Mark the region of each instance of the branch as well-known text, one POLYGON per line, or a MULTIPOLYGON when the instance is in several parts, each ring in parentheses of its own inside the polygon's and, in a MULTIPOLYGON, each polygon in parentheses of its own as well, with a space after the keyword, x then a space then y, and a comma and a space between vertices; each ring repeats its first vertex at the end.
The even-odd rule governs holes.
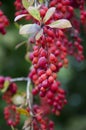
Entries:
POLYGON ((45 4, 48 8, 49 2, 51 0, 43 0, 45 1, 45 4))
POLYGON ((28 81, 28 78, 26 77, 20 77, 18 78, 14 78, 10 79, 10 82, 14 82, 21 81, 28 81))
MULTIPOLYGON (((32 107, 31 100, 32 99, 30 89, 30 84, 31 82, 29 78, 28 79, 26 91, 27 97, 27 102, 29 106, 30 112, 30 116, 31 114, 32 118, 35 116, 32 111, 32 107)), ((33 130, 33 122, 32 125, 31 130, 33 130)))
POLYGON ((29 106, 30 110, 30 115, 33 117, 34 116, 32 112, 32 111, 31 98, 32 98, 31 95, 30 88, 30 84, 31 82, 29 78, 28 79, 26 91, 27 97, 27 102, 29 106))
MULTIPOLYGON (((27 103, 29 107, 30 111, 30 113, 31 117, 35 117, 35 116, 32 111, 32 107, 31 98, 32 100, 30 89, 30 85, 31 81, 30 78, 26 77, 18 77, 20 78, 16 78, 10 79, 10 82, 25 81, 27 81, 26 93, 27 97, 27 103)), ((33 124, 31 129, 33 130, 33 124)), ((13 130, 13 127, 11 127, 12 129, 13 130)))
POLYGON ((34 6, 37 7, 37 0, 34 0, 34 6))

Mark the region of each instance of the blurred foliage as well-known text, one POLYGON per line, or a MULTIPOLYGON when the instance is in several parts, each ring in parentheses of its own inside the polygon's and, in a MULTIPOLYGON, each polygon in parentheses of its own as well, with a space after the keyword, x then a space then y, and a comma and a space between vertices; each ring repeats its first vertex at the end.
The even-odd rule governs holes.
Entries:
MULTIPOLYGON (((63 68, 60 71, 58 75, 59 80, 62 82, 62 87, 67 91, 67 95, 68 103, 63 110, 60 116, 61 117, 53 117, 53 121, 54 120, 56 124, 55 129, 62 130, 86 130, 86 61, 79 63, 72 57, 69 57, 69 59, 70 63, 68 68, 67 69, 63 68)), ((7 76, 16 77, 27 76, 30 67, 30 63, 29 63, 25 60, 26 46, 26 45, 21 46, 19 49, 15 49, 15 46, 19 43, 26 39, 22 37, 18 34, 18 30, 14 24, 13 19, 14 21, 14 11, 13 0, 9 0, 9 2, 5 0, 2 0, 3 4, 2 8, 10 20, 11 25, 7 29, 7 34, 4 36, 3 37, 0 33, 0 75, 7 76)), ((0 130, 8 130, 12 129, 8 127, 4 119, 3 112, 3 108, 5 105, 5 104, 1 99, 1 93, 0 95, 0 130)), ((86 37, 86 33, 83 33, 83 27, 82 29, 81 36, 83 40, 82 45, 83 43, 84 49, 84 54, 86 57, 86 43, 85 45, 86 37)), ((25 90, 25 83, 18 83, 20 90, 21 91, 25 90)), ((23 121, 25 117, 22 117, 20 128, 23 123, 23 121)))

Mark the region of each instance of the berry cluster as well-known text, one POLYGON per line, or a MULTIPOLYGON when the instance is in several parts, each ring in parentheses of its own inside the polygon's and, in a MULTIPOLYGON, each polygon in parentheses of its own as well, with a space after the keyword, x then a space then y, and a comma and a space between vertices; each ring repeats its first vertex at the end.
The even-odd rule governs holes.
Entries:
POLYGON ((5 119, 6 120, 8 125, 11 126, 17 126, 15 125, 19 124, 20 119, 20 115, 16 109, 17 108, 13 105, 8 105, 10 106, 6 106, 4 109, 4 113, 5 119))
POLYGON ((7 77, 4 77, 0 76, 0 89, 2 93, 3 91, 2 99, 6 101, 5 102, 9 105, 5 107, 4 110, 4 116, 6 120, 8 125, 13 126, 15 126, 19 123, 20 117, 19 113, 16 111, 16 107, 17 106, 13 105, 12 98, 14 95, 15 94, 17 93, 17 85, 16 84, 12 82, 13 83, 10 82, 11 78, 7 77))
POLYGON ((17 11, 15 15, 17 16, 17 15, 21 14, 26 13, 26 11, 23 6, 21 2, 21 0, 16 0, 14 3, 14 5, 17 11))
MULTIPOLYGON (((62 109, 67 102, 66 97, 66 91, 61 88, 61 84, 58 80, 58 76, 57 74, 60 70, 63 67, 67 67, 68 65, 68 55, 73 56, 79 61, 85 60, 84 59, 83 52, 83 48, 81 44, 82 41, 80 37, 80 22, 79 18, 77 21, 75 11, 75 9, 79 9, 81 22, 85 24, 86 22, 86 17, 85 19, 86 14, 85 7, 85 1, 83 0, 53 0, 49 1, 47 8, 44 2, 38 9, 41 17, 43 19, 48 9, 48 8, 55 7, 55 11, 51 17, 45 22, 40 22, 29 14, 25 17, 27 21, 28 20, 31 20, 30 19, 37 24, 40 25, 40 29, 43 29, 43 34, 37 41, 35 36, 32 36, 29 40, 30 43, 34 43, 33 46, 33 50, 29 55, 30 60, 31 60, 33 65, 30 74, 29 72, 29 76, 34 85, 32 92, 33 96, 38 95, 40 100, 40 104, 38 105, 31 105, 31 108, 27 108, 29 109, 28 114, 31 110, 32 113, 30 123, 29 125, 33 127, 34 130, 54 130, 54 124, 50 119, 49 121, 48 116, 51 112, 58 116, 59 116, 62 109), (71 23, 73 27, 69 29, 62 29, 52 28, 48 25, 55 21, 60 19, 68 19, 71 23)), ((20 117, 19 119, 19 114, 17 110, 15 105, 13 105, 12 98, 17 92, 17 85, 13 82, 9 82, 12 80, 8 77, 5 77, 7 78, 1 76, 0 79, 0 89, 3 93, 4 90, 3 98, 6 102, 8 105, 4 110, 5 119, 7 120, 8 125, 15 126, 19 123, 20 117)), ((15 15, 26 14, 28 13, 24 7, 23 8, 22 1, 20 0, 16 0, 14 3, 15 6, 17 11, 15 15)), ((1 22, 7 17, 3 17, 3 13, 1 11, 0 13, 1 22)), ((7 25, 8 25, 8 21, 4 20, 6 22, 3 22, 3 27, 7 25)), ((24 113, 28 113, 25 110, 27 110, 26 106, 24 106, 24 113)), ((1 29, 0 27, 0 31, 4 34, 3 28, 1 29)), ((38 5, 38 0, 37 3, 38 5)))
MULTIPOLYGON (((65 98, 65 92, 61 87, 61 85, 59 81, 57 81, 58 75, 57 77, 57 72, 63 67, 67 67, 68 65, 68 60, 67 56, 70 55, 74 56, 78 61, 80 61, 84 60, 83 52, 83 48, 81 44, 81 38, 79 37, 80 29, 80 25, 79 20, 76 19, 76 16, 74 12, 74 8, 77 8, 78 5, 81 10, 83 6, 83 0, 82 3, 74 3, 73 1, 67 0, 66 1, 62 0, 53 0, 49 2, 49 7, 56 7, 56 10, 52 17, 42 26, 43 32, 43 34, 40 39, 36 41, 34 40, 36 39, 32 39, 31 43, 33 43, 35 41, 35 45, 33 47, 33 52, 30 53, 29 57, 32 62, 33 66, 33 67, 29 75, 29 76, 35 85, 34 89, 32 90, 32 94, 35 95, 40 94, 38 95, 42 98, 41 103, 44 99, 45 103, 45 105, 50 106, 50 108, 51 108, 49 112, 51 113, 51 111, 57 115, 59 115, 62 109, 67 102, 67 101, 65 98), (51 22, 62 18, 65 18, 70 20, 73 26, 73 28, 66 31, 67 30, 57 29, 51 29, 50 27, 46 27, 46 25, 51 23, 51 22), (70 33, 70 39, 72 40, 69 40, 66 34, 70 33)), ((43 5, 40 9, 40 14, 42 18, 44 17, 48 9, 47 7, 43 5)))
MULTIPOLYGON (((50 120, 49 122, 48 116, 47 118, 45 115, 48 114, 49 108, 48 109, 46 105, 45 107, 44 103, 43 106, 42 104, 40 108, 38 105, 34 105, 33 108, 34 112, 37 116, 33 119, 33 122, 34 130, 39 130, 39 129, 43 130, 47 129, 45 130, 54 130, 54 122, 50 120)), ((43 102, 42 101, 42 103, 43 103, 43 102)))
MULTIPOLYGON (((62 18, 66 18, 71 20, 72 24, 76 23, 74 27, 76 28, 72 29, 71 29, 67 31, 59 29, 52 29, 49 27, 45 27, 47 26, 43 25, 43 36, 37 41, 36 42, 34 47, 33 48, 33 52, 30 53, 30 60, 32 61, 33 67, 29 75, 35 85, 35 87, 32 91, 33 95, 37 95, 39 92, 40 97, 46 97, 46 102, 51 106, 52 104, 52 110, 55 114, 57 111, 61 111, 61 110, 66 102, 65 95, 65 93, 63 89, 61 89, 61 86, 58 80, 56 79, 58 78, 56 73, 64 66, 65 67, 67 67, 68 63, 68 59, 67 57, 68 55, 72 55, 75 56, 78 61, 82 61, 84 59, 83 52, 83 48, 81 44, 81 40, 79 37, 79 33, 78 20, 77 22, 74 18, 73 20, 74 12, 74 10, 72 6, 69 4, 71 4, 70 1, 67 0, 67 1, 60 0, 59 3, 55 0, 52 0, 49 5, 50 7, 55 6, 56 8, 56 10, 54 14, 46 23, 46 25, 51 23, 53 21, 62 18), (69 41, 66 35, 67 32, 70 32, 70 36, 73 40, 69 41)), ((42 18, 43 18, 48 8, 43 6, 42 7, 40 10, 40 14, 42 18)))
MULTIPOLYGON (((9 22, 7 18, 2 11, 1 9, 0 11, 0 33, 4 35, 6 32, 5 28, 9 25, 9 22)), ((0 1, 0 7, 2 5, 0 1)))
MULTIPOLYGON (((16 16, 17 16, 21 14, 27 14, 28 13, 26 9, 24 8, 22 4, 22 0, 15 0, 14 5, 16 9, 15 17, 16 16)), ((31 18, 32 17, 28 14, 28 16, 24 17, 27 19, 25 20, 30 20, 31 18)))

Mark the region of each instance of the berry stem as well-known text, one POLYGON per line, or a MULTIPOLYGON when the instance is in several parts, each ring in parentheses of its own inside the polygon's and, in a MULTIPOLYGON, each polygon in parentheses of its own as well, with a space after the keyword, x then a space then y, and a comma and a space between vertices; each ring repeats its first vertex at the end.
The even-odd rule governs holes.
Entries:
POLYGON ((14 130, 15 130, 13 126, 11 124, 11 129, 14 130))

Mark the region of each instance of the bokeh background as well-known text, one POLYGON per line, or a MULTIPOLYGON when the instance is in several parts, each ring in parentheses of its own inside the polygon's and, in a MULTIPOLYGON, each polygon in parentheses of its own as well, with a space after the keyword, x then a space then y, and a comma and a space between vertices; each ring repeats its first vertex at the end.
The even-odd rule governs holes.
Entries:
MULTIPOLYGON (((55 117, 57 116, 52 117, 55 122, 55 130, 86 130, 86 60, 80 63, 76 61, 73 57, 69 57, 69 66, 67 69, 63 68, 61 70, 58 75, 59 79, 62 83, 62 87, 66 90, 68 103, 62 111, 60 117, 55 117)), ((17 29, 14 23, 14 15, 15 9, 13 5, 14 0, 1 0, 3 3, 2 9, 9 19, 10 21, 10 25, 7 29, 7 34, 4 36, 0 34, 0 75, 6 76, 17 77, 27 76, 27 75, 29 71, 30 67, 31 64, 25 60, 26 48, 25 44, 18 49, 15 49, 15 46, 24 40, 26 40, 26 38, 24 38, 18 34, 18 27, 17 29)), ((2 94, 0 92, 0 130, 11 130, 11 128, 7 126, 6 122, 4 119, 3 112, 3 108, 5 105, 1 98, 2 94)), ((81 26, 81 36, 83 40, 82 43, 84 47, 84 54, 86 58, 86 42, 85 44, 86 38, 86 32, 82 31, 84 30, 81 26)), ((25 90, 25 83, 18 83, 19 86, 21 91, 25 90)), ((21 122, 22 123, 18 126, 19 128, 19 130, 21 130, 21 126, 23 125, 23 116, 21 122)))

